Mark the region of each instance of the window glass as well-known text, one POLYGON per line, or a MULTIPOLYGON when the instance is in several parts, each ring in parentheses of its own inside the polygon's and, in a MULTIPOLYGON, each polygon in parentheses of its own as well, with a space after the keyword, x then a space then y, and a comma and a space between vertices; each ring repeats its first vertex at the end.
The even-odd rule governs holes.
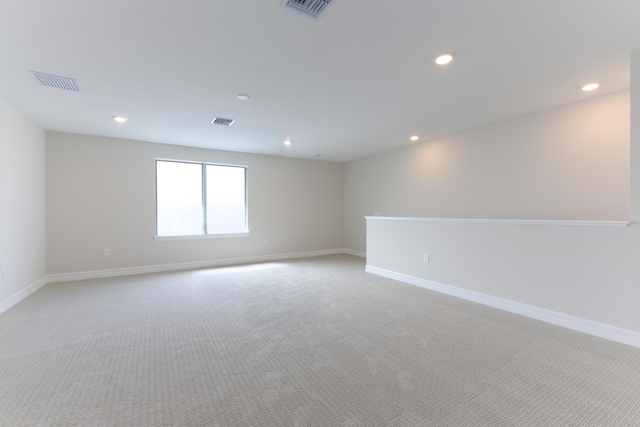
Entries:
POLYGON ((198 164, 163 161, 157 161, 157 235, 164 236, 194 235, 203 233, 202 173, 202 166, 198 164))
POLYGON ((238 233, 246 231, 245 168, 214 165, 206 165, 206 202, 207 224, 207 233, 211 234, 228 233, 238 233))
POLYGON ((246 183, 246 167, 163 160, 156 160, 157 236, 193 236, 207 234, 234 234, 247 232, 246 183))

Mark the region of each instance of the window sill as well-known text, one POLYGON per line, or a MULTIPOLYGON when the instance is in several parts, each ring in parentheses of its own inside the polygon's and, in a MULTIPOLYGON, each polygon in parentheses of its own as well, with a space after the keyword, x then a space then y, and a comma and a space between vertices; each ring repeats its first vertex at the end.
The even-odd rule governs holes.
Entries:
POLYGON ((187 240, 215 239, 224 238, 233 238, 248 237, 250 232, 246 232, 238 233, 217 234, 195 235, 168 236, 155 236, 155 240, 158 241, 187 240))

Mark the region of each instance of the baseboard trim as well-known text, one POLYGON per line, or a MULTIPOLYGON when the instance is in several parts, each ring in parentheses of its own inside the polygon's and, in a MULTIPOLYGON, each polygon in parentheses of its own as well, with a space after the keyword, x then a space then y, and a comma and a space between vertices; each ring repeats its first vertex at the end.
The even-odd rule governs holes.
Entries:
POLYGON ((41 288, 48 283, 47 277, 44 276, 25 288, 6 299, 0 302, 0 314, 6 311, 26 298, 41 288))
POLYGON ((351 249, 346 248, 342 251, 346 254, 347 254, 359 257, 366 258, 366 252, 362 251, 359 251, 351 249))
POLYGON ((616 342, 640 348, 640 333, 549 310, 509 300, 480 293, 392 271, 368 265, 366 265, 366 272, 428 289, 434 291, 467 300, 549 323, 616 342))
POLYGON ((345 253, 345 249, 331 249, 327 250, 322 250, 254 256, 190 262, 146 266, 87 271, 83 272, 55 274, 47 275, 48 283, 62 282, 103 278, 164 272, 186 270, 253 263, 279 261, 291 259, 340 254, 345 253))

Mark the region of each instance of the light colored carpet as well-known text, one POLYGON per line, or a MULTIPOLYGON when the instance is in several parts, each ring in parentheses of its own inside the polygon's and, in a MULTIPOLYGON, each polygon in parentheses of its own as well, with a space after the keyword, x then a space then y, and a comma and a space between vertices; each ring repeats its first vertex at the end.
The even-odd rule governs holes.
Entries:
POLYGON ((233 267, 54 284, 50 284, 0 316, 0 426, 92 425, 253 426, 432 426, 526 425, 535 426, 640 426, 640 350, 574 332, 365 273, 364 260, 346 255, 233 267))

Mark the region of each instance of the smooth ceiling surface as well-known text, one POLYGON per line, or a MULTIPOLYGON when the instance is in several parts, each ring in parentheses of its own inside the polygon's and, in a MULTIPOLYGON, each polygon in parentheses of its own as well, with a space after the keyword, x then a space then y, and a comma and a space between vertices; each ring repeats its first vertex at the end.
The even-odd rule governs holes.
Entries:
POLYGON ((162 0, 0 0, 0 94, 48 130, 60 131, 247 152, 348 161, 411 144, 408 137, 417 133, 422 141, 629 88, 629 51, 640 48, 640 0, 429 0, 335 0, 317 22, 280 7, 280 0, 193 0, 181 2, 162 0), (27 70, 76 78, 80 93, 41 86, 27 70), (434 64, 435 55, 444 51, 455 51, 455 61, 444 68, 434 64), (230 128, 210 124, 215 116, 237 120, 230 128), (602 84, 595 93, 581 92, 580 87, 591 80, 602 84), (111 120, 114 115, 128 116, 129 121, 120 125, 111 120), (244 92, 252 97, 244 102, 235 97, 244 92), (295 141, 290 148, 282 145, 286 137, 295 141))

